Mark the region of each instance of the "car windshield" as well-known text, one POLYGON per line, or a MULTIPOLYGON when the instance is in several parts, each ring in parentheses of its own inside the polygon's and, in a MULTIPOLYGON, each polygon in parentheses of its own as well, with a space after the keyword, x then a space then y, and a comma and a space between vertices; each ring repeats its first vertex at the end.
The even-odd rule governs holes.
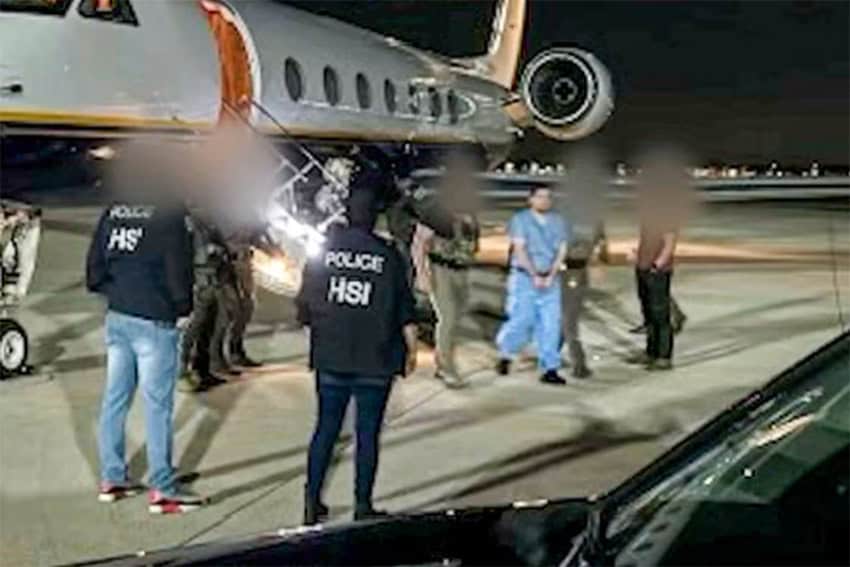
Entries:
POLYGON ((693 552, 697 541, 712 542, 752 541, 753 537, 763 537, 762 543, 776 540, 799 551, 813 537, 828 538, 830 530, 843 531, 846 545, 848 465, 850 458, 850 354, 843 340, 837 355, 787 391, 759 405, 733 427, 733 431, 692 457, 686 465, 667 475, 614 512, 604 529, 607 550, 617 565, 675 562, 676 553, 686 548, 693 552), (819 531, 820 537, 799 532, 819 531))

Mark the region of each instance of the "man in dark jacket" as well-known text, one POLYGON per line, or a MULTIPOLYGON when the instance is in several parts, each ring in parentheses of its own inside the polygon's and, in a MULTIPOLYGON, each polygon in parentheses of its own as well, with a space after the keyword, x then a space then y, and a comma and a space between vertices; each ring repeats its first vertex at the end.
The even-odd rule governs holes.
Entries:
POLYGON ((200 507, 204 500, 177 486, 171 459, 173 435, 172 422, 175 382, 177 377, 180 324, 192 311, 192 248, 184 211, 179 208, 140 203, 127 199, 108 207, 100 218, 87 257, 87 286, 89 290, 104 295, 109 303, 106 317, 107 381, 102 401, 99 429, 99 450, 101 466, 100 502, 112 502, 135 493, 138 489, 128 478, 125 457, 125 422, 137 384, 141 387, 145 403, 147 457, 149 465, 149 512, 154 513, 181 513, 200 507))
POLYGON ((309 326, 311 343, 310 364, 315 369, 319 399, 318 421, 310 444, 304 516, 305 525, 324 521, 329 511, 321 501, 322 487, 349 400, 354 396, 357 409, 357 454, 356 459, 355 520, 382 515, 372 507, 372 495, 378 461, 379 437, 392 383, 395 376, 411 372, 415 369, 416 341, 413 298, 402 257, 396 249, 373 233, 377 206, 368 187, 354 187, 348 202, 349 227, 332 227, 323 253, 308 263, 304 271, 302 288, 297 301, 299 322, 309 326))

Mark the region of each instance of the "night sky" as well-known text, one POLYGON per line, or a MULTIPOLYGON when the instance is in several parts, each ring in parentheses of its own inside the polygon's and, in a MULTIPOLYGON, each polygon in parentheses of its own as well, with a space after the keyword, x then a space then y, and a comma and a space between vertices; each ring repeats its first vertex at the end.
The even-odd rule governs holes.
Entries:
MULTIPOLYGON (((575 44, 596 53, 611 70, 618 98, 614 115, 600 133, 591 138, 594 144, 602 144, 613 159, 627 159, 653 141, 680 143, 702 161, 807 163, 813 159, 842 165, 850 161, 850 3, 841 0, 782 2, 752 0, 747 2, 530 1, 523 63, 548 46, 575 44)), ((398 38, 426 49, 458 57, 485 50, 495 1, 407 1, 287 2, 398 38)), ((549 157, 562 151, 563 147, 531 134, 519 149, 518 154, 537 153, 549 157)))

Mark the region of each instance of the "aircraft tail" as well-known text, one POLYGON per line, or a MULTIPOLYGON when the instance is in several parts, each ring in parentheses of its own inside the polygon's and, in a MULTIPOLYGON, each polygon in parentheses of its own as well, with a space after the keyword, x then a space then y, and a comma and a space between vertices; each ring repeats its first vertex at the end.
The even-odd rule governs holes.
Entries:
POLYGON ((523 41, 526 13, 526 0, 498 0, 498 6, 494 17, 487 55, 481 57, 476 61, 485 75, 491 80, 508 89, 513 87, 523 41))

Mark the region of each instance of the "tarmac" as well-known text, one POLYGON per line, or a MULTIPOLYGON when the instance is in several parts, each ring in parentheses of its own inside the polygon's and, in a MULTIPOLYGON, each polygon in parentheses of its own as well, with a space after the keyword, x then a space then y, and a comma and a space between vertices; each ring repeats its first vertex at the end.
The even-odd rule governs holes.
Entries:
MULTIPOLYGON (((642 341, 626 332, 638 319, 633 270, 624 259, 637 231, 627 202, 614 207, 607 222, 613 262, 592 267, 592 289, 582 330, 595 376, 557 388, 538 383, 533 359, 523 360, 509 377, 495 375, 492 340, 501 318, 505 276, 496 265, 505 253, 501 230, 507 210, 487 211, 482 266, 472 272, 472 310, 464 321, 460 363, 471 384, 466 390, 448 390, 433 378, 433 354, 423 345, 416 374, 397 383, 390 400, 375 503, 394 512, 587 495, 606 491, 642 467, 716 413, 840 332, 841 319, 850 318, 850 218, 846 201, 725 203, 706 206, 689 222, 680 246, 673 292, 690 319, 676 343, 675 370, 650 374, 623 361, 642 341)), ((104 379, 103 304, 84 290, 84 259, 97 208, 46 208, 40 261, 31 293, 16 315, 31 334, 36 375, 0 382, 0 566, 56 564, 258 533, 296 525, 300 522, 307 447, 315 415, 314 382, 306 366, 305 333, 295 327, 291 301, 262 292, 247 348, 267 365, 203 395, 177 394, 175 421, 175 463, 183 474, 195 473, 194 489, 211 497, 212 505, 196 513, 171 517, 150 517, 143 496, 108 505, 97 502, 96 424, 104 379)), ((342 444, 326 492, 335 522, 351 517, 352 448, 348 438, 342 444)), ((129 417, 127 451, 132 475, 143 479, 145 466, 142 402, 137 400, 129 417)))

